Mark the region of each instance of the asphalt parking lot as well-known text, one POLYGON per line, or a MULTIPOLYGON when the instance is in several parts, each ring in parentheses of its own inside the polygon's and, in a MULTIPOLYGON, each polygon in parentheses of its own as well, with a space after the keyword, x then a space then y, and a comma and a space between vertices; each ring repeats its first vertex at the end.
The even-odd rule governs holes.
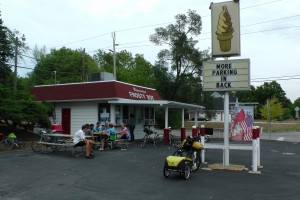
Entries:
MULTIPOLYGON (((162 173, 165 157, 173 153, 174 149, 168 146, 164 146, 156 148, 150 145, 143 149, 137 144, 131 144, 127 150, 115 149, 111 151, 97 151, 96 156, 92 161, 83 157, 73 158, 70 151, 44 154, 36 153, 30 150, 7 152, 0 152, 0 200, 28 200, 41 199, 45 200, 60 199, 94 199, 109 200, 122 199, 126 200, 141 199, 157 200, 162 199, 199 199, 203 200, 207 199, 230 200, 238 199, 291 200, 299 199, 300 193, 300 144, 296 142, 289 142, 261 140, 261 164, 263 168, 259 170, 261 174, 251 174, 246 171, 206 170, 202 169, 192 174, 188 180, 184 180, 179 174, 173 173, 169 178, 165 178, 162 173)), ((230 150, 230 164, 244 165, 251 170, 252 155, 251 151, 230 150)), ((209 149, 206 155, 207 164, 222 163, 222 151, 209 149)))

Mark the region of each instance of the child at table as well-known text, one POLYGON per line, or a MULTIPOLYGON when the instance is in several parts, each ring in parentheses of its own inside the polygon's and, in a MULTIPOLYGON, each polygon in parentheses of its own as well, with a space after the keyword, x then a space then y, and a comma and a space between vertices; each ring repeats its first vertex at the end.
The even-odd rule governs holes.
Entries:
POLYGON ((116 138, 116 134, 115 129, 112 123, 109 123, 109 128, 107 130, 107 134, 109 138, 109 140, 114 141, 116 138))
POLYGON ((116 138, 116 134, 115 129, 112 123, 110 123, 106 122, 108 123, 108 127, 106 131, 104 129, 103 131, 103 135, 105 135, 101 138, 103 138, 102 141, 102 148, 98 149, 100 150, 104 150, 104 142, 108 140, 110 141, 114 141, 116 138))

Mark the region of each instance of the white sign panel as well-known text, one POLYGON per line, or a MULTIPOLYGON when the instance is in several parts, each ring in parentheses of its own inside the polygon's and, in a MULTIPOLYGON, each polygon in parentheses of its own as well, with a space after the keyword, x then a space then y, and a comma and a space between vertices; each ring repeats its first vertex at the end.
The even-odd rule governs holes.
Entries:
POLYGON ((212 40, 212 57, 219 57, 240 56, 240 24, 239 3, 237 2, 231 1, 229 2, 215 3, 211 3, 211 18, 212 24, 211 28, 212 40))
POLYGON ((250 90, 250 59, 240 59, 238 60, 231 60, 215 61, 203 62, 203 91, 231 91, 250 90))

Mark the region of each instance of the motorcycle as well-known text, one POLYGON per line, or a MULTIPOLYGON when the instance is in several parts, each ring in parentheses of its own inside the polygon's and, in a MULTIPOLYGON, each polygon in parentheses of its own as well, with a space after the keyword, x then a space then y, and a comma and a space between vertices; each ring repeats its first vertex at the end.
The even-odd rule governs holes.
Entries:
POLYGON ((201 155, 200 153, 203 148, 203 146, 200 141, 198 137, 193 138, 189 136, 181 143, 183 144, 176 146, 175 145, 176 149, 172 156, 168 156, 165 160, 165 164, 163 169, 163 173, 166 178, 170 176, 171 172, 177 172, 183 175, 186 180, 190 177, 190 173, 192 172, 196 172, 200 168, 201 162, 201 155))

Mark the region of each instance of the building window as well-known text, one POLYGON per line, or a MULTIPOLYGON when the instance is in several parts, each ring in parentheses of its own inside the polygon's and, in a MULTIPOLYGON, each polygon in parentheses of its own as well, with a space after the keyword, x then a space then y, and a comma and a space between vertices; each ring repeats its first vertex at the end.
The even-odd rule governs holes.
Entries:
POLYGON ((98 104, 98 121, 105 123, 103 122, 107 121, 110 121, 110 105, 105 103, 100 103, 102 104, 98 104))

